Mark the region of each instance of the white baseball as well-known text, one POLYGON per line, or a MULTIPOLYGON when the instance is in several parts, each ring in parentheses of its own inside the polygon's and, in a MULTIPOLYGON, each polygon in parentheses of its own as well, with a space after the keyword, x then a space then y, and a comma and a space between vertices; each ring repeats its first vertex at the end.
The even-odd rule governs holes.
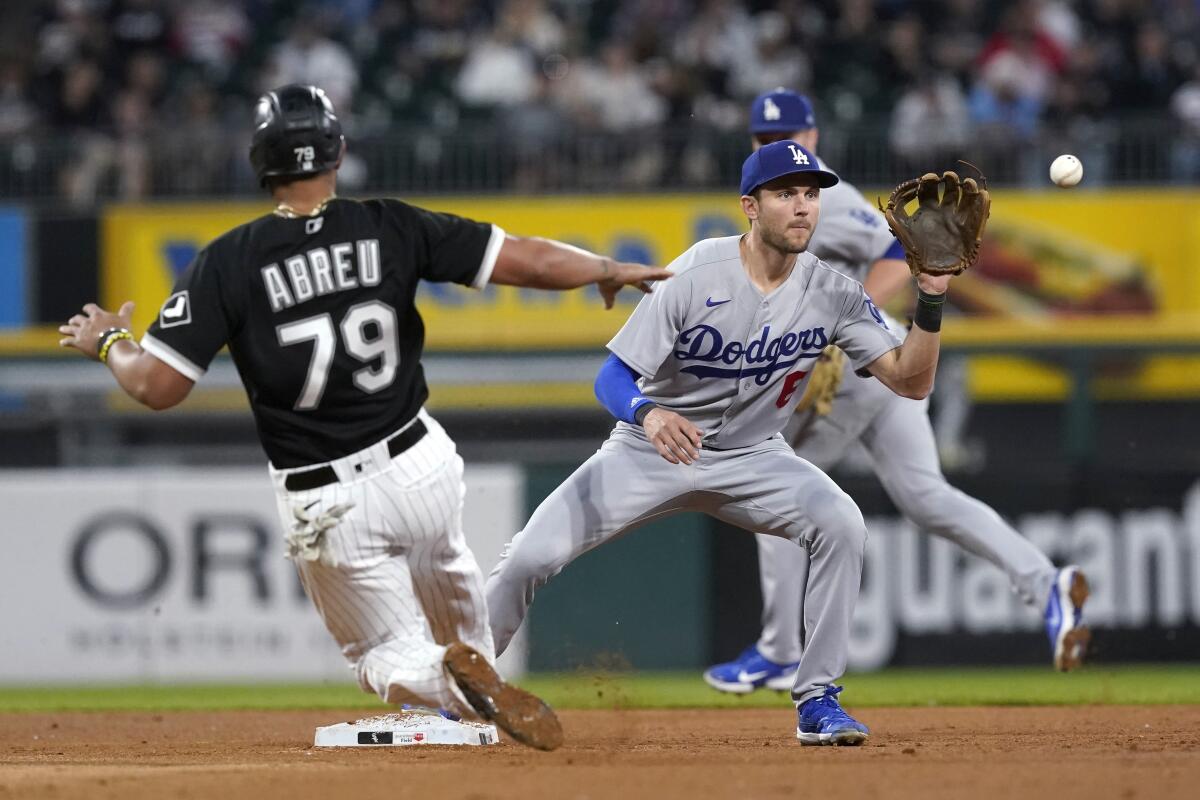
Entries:
POLYGON ((1073 155, 1065 154, 1055 158, 1050 167, 1049 175, 1053 183, 1063 188, 1069 188, 1079 183, 1083 175, 1083 169, 1081 161, 1073 155))

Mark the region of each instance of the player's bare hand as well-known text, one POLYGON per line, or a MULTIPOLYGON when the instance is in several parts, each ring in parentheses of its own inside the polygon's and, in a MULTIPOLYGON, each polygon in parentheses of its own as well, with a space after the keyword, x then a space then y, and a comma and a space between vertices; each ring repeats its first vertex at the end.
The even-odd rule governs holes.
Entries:
POLYGON ((950 274, 942 275, 932 275, 921 273, 917 277, 917 284, 922 291, 928 294, 943 294, 947 291, 950 281, 954 276, 950 274))
POLYGON ((599 281, 598 285, 607 310, 612 308, 617 294, 625 285, 631 285, 645 293, 652 292, 651 282, 669 279, 673 274, 666 269, 627 262, 607 261, 609 276, 599 281))
POLYGON ((690 464, 699 458, 703 432, 684 417, 674 412, 661 408, 654 408, 643 418, 643 427, 649 439, 663 458, 673 464, 690 464))
POLYGON ((58 342, 61 347, 73 347, 89 358, 98 360, 98 347, 100 334, 112 328, 131 328, 131 317, 135 303, 128 301, 123 304, 118 312, 114 313, 105 310, 93 303, 86 304, 80 313, 73 316, 57 330, 65 336, 58 342))

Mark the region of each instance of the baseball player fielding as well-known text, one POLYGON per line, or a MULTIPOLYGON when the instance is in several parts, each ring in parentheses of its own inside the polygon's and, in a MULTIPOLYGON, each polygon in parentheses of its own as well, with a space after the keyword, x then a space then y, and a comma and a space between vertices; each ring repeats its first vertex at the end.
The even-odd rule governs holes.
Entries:
MULTIPOLYGON (((783 433, 799 457, 829 471, 856 445, 866 448, 873 470, 896 507, 921 531, 945 538, 1002 569, 1025 604, 1043 610, 1053 666, 1068 671, 1082 663, 1090 635, 1081 621, 1088 592, 1086 579, 1077 566, 1056 570, 1050 559, 988 506, 951 486, 942 473, 926 401, 898 396, 876 380, 861 379, 849 363, 840 369, 835 392, 826 413, 804 407, 788 421, 783 433)), ((720 692, 749 693, 761 688, 788 690, 803 653, 808 552, 776 537, 757 536, 763 608, 760 638, 729 661, 712 665, 704 674, 705 681, 720 692)), ((862 281, 871 297, 885 304, 912 285, 905 251, 889 230, 883 215, 844 179, 822 192, 820 221, 807 250, 843 274, 862 281)), ((809 99, 783 88, 761 94, 752 104, 750 132, 754 149, 779 140, 815 148, 819 136, 809 99)), ((884 312, 879 312, 892 334, 903 340, 906 329, 884 312)))

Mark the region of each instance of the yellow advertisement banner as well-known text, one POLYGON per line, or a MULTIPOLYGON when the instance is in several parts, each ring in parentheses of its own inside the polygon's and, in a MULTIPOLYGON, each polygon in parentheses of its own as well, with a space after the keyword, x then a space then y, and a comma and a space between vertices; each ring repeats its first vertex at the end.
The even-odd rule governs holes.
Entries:
MULTIPOLYGON (((987 236, 999 250, 971 280, 956 284, 955 293, 983 315, 982 328, 1002 341, 1008 332, 1020 340, 1021 320, 1047 322, 1070 329, 1073 317, 1103 312, 1121 313, 1122 325, 1141 318, 1149 329, 1168 316, 1176 328, 1200 314, 1200 192, 1182 190, 1073 192, 1022 192, 997 190, 987 236), (1011 331, 1001 320, 1014 316, 1011 331)), ((414 204, 496 223, 512 234, 557 238, 625 260, 666 264, 698 239, 737 233, 746 229, 736 197, 731 194, 524 198, 411 198, 414 204)), ((639 295, 627 290, 615 310, 605 311, 595 290, 556 293, 492 286, 481 292, 457 286, 425 283, 418 298, 430 350, 457 351, 576 349, 600 348, 623 322, 639 295)), ((255 203, 119 205, 108 207, 102 221, 102 301, 112 309, 129 298, 136 302, 135 326, 144 330, 198 249, 230 228, 270 211, 269 202, 255 203)), ((1051 399, 1063 396, 1064 375, 1055 365, 1022 359, 977 357, 971 372, 971 387, 980 399, 1051 399)), ((1195 359, 1143 361, 1128 373, 1129 391, 1138 396, 1200 396, 1200 369, 1187 368, 1195 359)), ((1122 331, 1091 324, 1080 344, 1119 340, 1122 331)), ((971 317, 956 317, 946 325, 947 342, 977 326, 971 317)))
MULTIPOLYGON (((624 260, 648 263, 667 263, 700 238, 734 234, 745 229, 736 196, 658 197, 509 199, 464 200, 445 198, 411 200, 421 206, 495 223, 512 234, 559 239, 624 260)), ((619 328, 640 295, 631 289, 623 292, 615 309, 606 312, 596 289, 574 292, 548 292, 490 285, 482 292, 455 285, 424 283, 417 299, 427 330, 427 347, 434 350, 583 349, 602 346, 619 328)), ((103 300, 111 308, 130 298, 137 304, 134 323, 141 330, 153 320, 172 285, 199 248, 229 229, 271 210, 264 204, 195 205, 113 206, 106 213, 102 222, 103 300)))

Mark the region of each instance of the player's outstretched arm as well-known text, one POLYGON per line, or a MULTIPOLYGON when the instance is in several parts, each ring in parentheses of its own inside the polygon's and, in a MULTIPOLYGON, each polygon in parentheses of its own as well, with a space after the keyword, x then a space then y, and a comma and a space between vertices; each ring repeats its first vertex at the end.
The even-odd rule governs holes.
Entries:
POLYGON ((917 279, 920 292, 917 312, 912 329, 901 346, 885 354, 867 366, 868 370, 895 393, 913 399, 924 399, 932 391, 940 349, 941 306, 951 275, 933 276, 921 274, 917 279))
POLYGON ((572 289, 596 283, 604 299, 606 308, 612 308, 616 295, 623 286, 632 285, 644 292, 652 292, 650 282, 671 278, 671 273, 664 269, 614 260, 562 242, 534 237, 517 237, 508 235, 502 245, 490 279, 492 283, 542 289, 561 290, 572 289))
POLYGON ((107 311, 92 303, 85 305, 82 311, 57 330, 65 336, 59 341, 60 346, 75 348, 89 358, 106 363, 121 387, 130 397, 154 410, 162 410, 176 405, 186 397, 194 385, 193 381, 141 348, 133 339, 131 332, 131 315, 135 304, 127 301, 116 314, 107 311))

